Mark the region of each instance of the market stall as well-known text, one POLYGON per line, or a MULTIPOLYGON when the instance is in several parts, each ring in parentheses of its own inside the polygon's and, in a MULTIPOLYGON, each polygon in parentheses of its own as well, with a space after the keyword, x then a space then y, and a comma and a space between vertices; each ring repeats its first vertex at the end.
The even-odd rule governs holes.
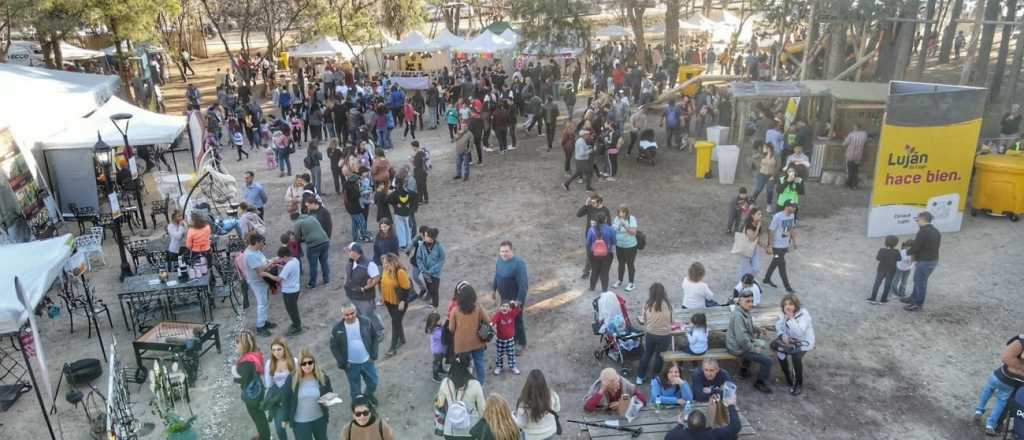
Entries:
MULTIPOLYGON (((786 121, 801 119, 808 122, 815 139, 812 151, 805 152, 811 157, 810 177, 819 178, 830 172, 845 173, 845 149, 842 144, 844 139, 854 124, 858 124, 868 132, 869 138, 864 148, 862 170, 873 170, 880 132, 888 94, 888 85, 883 83, 862 83, 843 81, 809 80, 803 81, 755 82, 729 82, 735 108, 731 126, 744 128, 751 127, 756 121, 758 108, 782 112, 786 121)), ((747 147, 752 143, 749 129, 731 130, 730 136, 736 145, 747 147)))
POLYGON ((429 85, 429 79, 428 72, 441 70, 445 66, 449 64, 449 57, 446 45, 433 42, 418 32, 412 31, 398 42, 382 50, 387 55, 396 57, 395 70, 398 74, 393 76, 400 86, 406 89, 426 89, 429 85))

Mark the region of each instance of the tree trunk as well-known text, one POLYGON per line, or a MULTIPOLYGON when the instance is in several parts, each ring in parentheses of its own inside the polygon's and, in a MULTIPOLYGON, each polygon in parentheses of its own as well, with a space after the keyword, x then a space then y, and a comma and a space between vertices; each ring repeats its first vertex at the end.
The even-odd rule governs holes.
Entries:
POLYGON ((975 14, 970 41, 966 51, 966 59, 963 65, 959 85, 966 85, 970 83, 973 73, 974 62, 975 62, 982 23, 985 11, 985 7, 979 2, 975 7, 975 14))
MULTIPOLYGON (((56 68, 53 61, 52 50, 52 44, 47 33, 39 33, 37 36, 40 46, 43 58, 44 63, 47 68, 52 69, 56 68)), ((30 60, 31 63, 31 57, 30 60)))
POLYGON ((1019 32, 1017 35, 1013 62, 1010 73, 1008 98, 1006 101, 1007 106, 1015 102, 1016 99, 1017 87, 1022 66, 1021 65, 1024 60, 1024 32, 1019 32))
POLYGON ((809 27, 807 37, 805 41, 804 55, 799 80, 806 80, 810 78, 810 73, 815 67, 815 54, 817 51, 818 29, 817 16, 819 7, 818 0, 811 0, 810 5, 808 24, 809 27), (810 46, 813 44, 815 47, 810 46))
POLYGON ((949 22, 945 27, 939 52, 938 61, 941 65, 949 62, 954 39, 956 35, 958 25, 957 21, 962 14, 963 4, 963 0, 953 0, 952 9, 949 15, 949 22))
POLYGON ((627 6, 627 16, 634 34, 634 40, 637 48, 645 48, 645 42, 643 24, 643 17, 645 12, 645 8, 638 5, 636 0, 630 0, 627 6))
MULTIPOLYGON (((1002 31, 1001 40, 993 76, 991 84, 989 88, 989 101, 999 95, 1002 85, 1006 65, 1013 26, 1009 25, 1005 25, 1002 31)), ((1006 0, 1007 13, 1004 21, 1014 21, 1016 17, 1017 0, 1006 0)))
MULTIPOLYGON (((913 77, 917 81, 921 81, 927 58, 929 42, 933 27, 931 22, 927 22, 924 27, 924 36, 922 46, 924 47, 919 48, 917 63, 913 77)), ((936 0, 928 0, 925 19, 931 21, 935 14, 936 0)))
MULTIPOLYGON (((894 69, 892 77, 893 80, 904 80, 912 53, 917 22, 904 21, 899 23, 899 30, 897 36, 894 69)), ((899 16, 905 19, 917 19, 920 0, 909 0, 901 10, 899 16)))
POLYGON ((894 22, 883 22, 880 26, 880 35, 878 41, 878 52, 875 70, 875 80, 879 82, 887 82, 892 79, 895 62, 896 34, 898 30, 898 24, 894 22))
MULTIPOLYGON (((996 26, 993 24, 983 25, 980 42, 976 56, 975 65, 975 70, 972 83, 979 86, 984 85, 988 82, 989 65, 996 26)), ((998 20, 1000 13, 1000 0, 988 0, 985 9, 984 17, 986 21, 994 21, 998 20)))
POLYGON ((710 13, 712 5, 712 1, 710 0, 704 0, 703 3, 702 11, 703 15, 708 16, 710 13))
MULTIPOLYGON (((857 38, 856 50, 855 52, 858 57, 863 57, 866 52, 866 48, 873 47, 868 40, 868 25, 867 21, 863 21, 860 26, 857 38)), ((863 74, 863 64, 861 63, 856 69, 854 80, 856 82, 860 82, 863 74)))
POLYGON ((680 0, 666 0, 665 27, 665 41, 667 46, 675 53, 679 39, 679 20, 680 0))
POLYGON ((62 38, 57 32, 51 34, 51 41, 52 49, 54 57, 54 64, 56 65, 58 70, 63 70, 63 54, 60 45, 62 38))
POLYGON ((829 25, 830 40, 827 55, 826 78, 832 78, 839 74, 844 68, 847 42, 847 25, 839 21, 832 21, 829 25))

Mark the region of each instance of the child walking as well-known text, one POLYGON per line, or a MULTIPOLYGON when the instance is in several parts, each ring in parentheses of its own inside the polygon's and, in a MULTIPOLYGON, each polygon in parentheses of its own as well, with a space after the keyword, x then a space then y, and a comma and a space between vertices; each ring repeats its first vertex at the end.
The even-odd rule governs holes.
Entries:
POLYGON ((491 325, 495 327, 496 339, 496 367, 493 372, 494 375, 500 375, 504 366, 503 360, 507 358, 508 367, 515 375, 519 375, 520 371, 517 367, 517 362, 515 350, 515 321, 521 310, 515 301, 503 302, 496 313, 491 317, 491 325))
POLYGON ((876 305, 880 303, 887 303, 893 280, 898 270, 897 265, 902 258, 900 251, 896 250, 899 240, 896 236, 890 235, 885 238, 884 244, 886 246, 879 250, 876 259, 878 262, 875 281, 873 286, 871 295, 867 300, 868 303, 876 305), (880 301, 876 301, 877 292, 880 286, 884 282, 883 294, 880 301))
POLYGON ((908 239, 901 244, 900 255, 901 259, 897 264, 897 268, 898 272, 894 278, 893 283, 892 290, 895 295, 901 298, 905 297, 908 282, 911 272, 914 267, 914 262, 909 256, 908 252, 914 243, 914 239, 908 239))
POLYGON ((432 365, 432 378, 435 383, 440 383, 444 374, 443 363, 447 350, 443 340, 444 325, 441 324, 441 318, 440 314, 436 312, 432 312, 427 316, 425 332, 430 335, 430 347, 433 358, 432 365))

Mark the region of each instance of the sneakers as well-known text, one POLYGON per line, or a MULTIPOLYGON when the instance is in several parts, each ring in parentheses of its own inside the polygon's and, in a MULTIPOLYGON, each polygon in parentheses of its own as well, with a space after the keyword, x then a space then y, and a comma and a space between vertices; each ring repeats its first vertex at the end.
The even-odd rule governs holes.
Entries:
POLYGON ((800 385, 796 385, 790 388, 789 394, 793 396, 799 396, 802 392, 802 386, 800 385))
POLYGON ((483 147, 483 150, 487 152, 492 152, 497 151, 493 148, 487 147, 483 147))
POLYGON ((612 286, 613 289, 617 289, 622 285, 622 281, 616 281, 612 286))
POLYGON ((614 177, 608 176, 605 179, 606 181, 613 182, 617 180, 614 177))
POLYGON ((923 308, 919 305, 914 304, 910 304, 904 307, 904 311, 913 312, 919 311, 923 308))
POLYGON ((626 292, 630 292, 636 289, 634 283, 628 283, 625 289, 626 292))
POLYGON ((515 146, 511 146, 507 147, 507 150, 515 150, 518 148, 515 146))
POLYGON ((982 426, 983 414, 984 413, 979 412, 975 412, 973 418, 973 424, 976 426, 982 426))
POLYGON ((771 279, 765 278, 763 279, 762 280, 762 284, 764 284, 770 286, 774 288, 778 288, 779 287, 770 280, 771 279))
POLYGON ((868 303, 873 305, 877 305, 879 304, 876 300, 869 298, 865 301, 868 303))
POLYGON ((564 190, 568 192, 569 191, 569 187, 568 184, 563 182, 561 185, 561 186, 564 190))
POLYGON ((909 304, 911 304, 912 301, 910 297, 908 296, 904 297, 901 297, 899 301, 902 303, 909 304))
POLYGON ((271 337, 272 333, 264 326, 256 329, 256 335, 263 337, 271 337))
POLYGON ((754 388, 759 391, 766 394, 770 394, 773 392, 771 388, 765 383, 759 380, 754 383, 754 388))
POLYGON ((512 373, 515 375, 520 375, 521 373, 521 372, 518 368, 514 367, 512 369, 512 373))
POLYGON ((270 321, 266 321, 264 327, 269 330, 269 329, 273 329, 277 327, 277 324, 270 321))
POLYGON ((985 427, 984 432, 985 436, 997 436, 998 434, 996 430, 994 428, 990 427, 985 427))
POLYGON ((493 375, 498 376, 501 374, 502 370, 501 368, 495 368, 493 371, 493 375))
POLYGON ((286 336, 294 336, 303 333, 303 329, 300 327, 291 326, 286 334, 286 336))
POLYGON ((637 385, 641 385, 644 383, 644 379, 642 377, 638 376, 637 378, 636 376, 635 383, 637 385))

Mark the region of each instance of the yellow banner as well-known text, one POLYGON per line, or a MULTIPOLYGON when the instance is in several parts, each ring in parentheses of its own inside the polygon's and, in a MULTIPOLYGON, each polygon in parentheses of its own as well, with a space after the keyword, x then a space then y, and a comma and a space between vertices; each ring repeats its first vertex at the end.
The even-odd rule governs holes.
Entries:
POLYGON ((912 220, 918 211, 927 210, 935 217, 934 223, 941 229, 958 230, 965 206, 973 165, 976 141, 981 125, 981 119, 975 119, 963 123, 937 126, 913 127, 884 124, 877 158, 871 202, 872 211, 869 226, 869 237, 890 233, 906 233, 917 229, 912 220))

